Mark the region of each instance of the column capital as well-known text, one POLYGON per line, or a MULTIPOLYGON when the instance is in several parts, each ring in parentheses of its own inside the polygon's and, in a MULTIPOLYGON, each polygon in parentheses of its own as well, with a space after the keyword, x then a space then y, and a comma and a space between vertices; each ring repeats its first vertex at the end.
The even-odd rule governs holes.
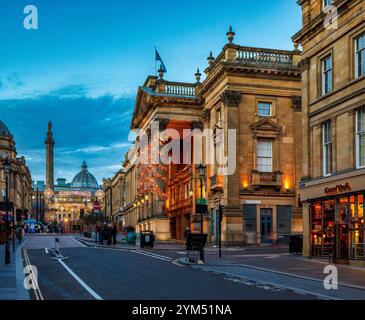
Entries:
POLYGON ((242 96, 242 92, 230 90, 225 90, 220 97, 225 106, 230 107, 239 107, 239 105, 241 101, 242 96))

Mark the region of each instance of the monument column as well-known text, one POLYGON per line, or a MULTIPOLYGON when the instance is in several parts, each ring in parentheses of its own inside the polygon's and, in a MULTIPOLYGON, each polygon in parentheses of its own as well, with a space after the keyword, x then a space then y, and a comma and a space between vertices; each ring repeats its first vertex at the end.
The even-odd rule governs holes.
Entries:
POLYGON ((46 148, 46 189, 49 189, 54 190, 54 149, 55 141, 53 137, 52 129, 52 125, 51 121, 49 121, 48 126, 48 130, 45 142, 46 148))

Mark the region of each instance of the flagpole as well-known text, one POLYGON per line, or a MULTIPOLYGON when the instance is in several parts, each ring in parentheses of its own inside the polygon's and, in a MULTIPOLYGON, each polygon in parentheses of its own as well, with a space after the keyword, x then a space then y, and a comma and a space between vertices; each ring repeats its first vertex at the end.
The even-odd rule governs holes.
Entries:
POLYGON ((155 46, 155 60, 154 58, 155 62, 155 76, 157 76, 157 65, 156 54, 156 50, 157 50, 155 46))

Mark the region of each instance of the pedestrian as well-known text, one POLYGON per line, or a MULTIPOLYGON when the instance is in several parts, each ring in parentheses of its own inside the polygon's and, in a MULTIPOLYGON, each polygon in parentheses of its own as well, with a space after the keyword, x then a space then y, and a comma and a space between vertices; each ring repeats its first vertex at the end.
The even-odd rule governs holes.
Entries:
POLYGON ((112 245, 113 229, 112 225, 110 223, 106 228, 106 234, 107 242, 107 246, 111 246, 112 245))
POLYGON ((184 237, 186 241, 187 240, 190 234, 190 228, 188 227, 187 226, 184 233, 184 237))
POLYGON ((95 241, 99 242, 100 245, 101 239, 101 227, 99 222, 97 222, 96 227, 96 238, 97 240, 95 241))
POLYGON ((113 245, 116 245, 117 243, 117 233, 118 233, 116 224, 114 224, 112 229, 113 245))
POLYGON ((17 231, 17 238, 19 242, 19 244, 21 244, 23 237, 24 234, 23 233, 24 231, 22 227, 19 227, 17 231))
POLYGON ((104 222, 101 228, 101 232, 100 243, 102 245, 104 244, 104 240, 107 239, 107 226, 105 222, 104 222))
POLYGON ((189 227, 186 227, 184 234, 184 236, 186 243, 186 250, 189 250, 190 248, 190 243, 189 245, 191 231, 189 227))

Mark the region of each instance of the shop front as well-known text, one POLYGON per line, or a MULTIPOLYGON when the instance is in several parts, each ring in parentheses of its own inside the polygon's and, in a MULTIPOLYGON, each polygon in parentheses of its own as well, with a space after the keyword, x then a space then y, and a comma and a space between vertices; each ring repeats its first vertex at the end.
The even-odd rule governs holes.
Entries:
POLYGON ((365 185, 363 182, 364 176, 358 176, 345 180, 335 181, 329 180, 327 184, 313 185, 307 185, 302 193, 303 197, 310 196, 317 194, 318 198, 309 198, 304 199, 305 204, 304 208, 303 217, 306 220, 304 234, 304 248, 303 255, 315 258, 326 258, 335 263, 342 264, 363 264, 365 261, 365 235, 364 212, 365 185))
POLYGON ((330 199, 321 200, 317 200, 311 203, 311 219, 312 231, 311 235, 312 247, 312 256, 317 257, 332 257, 338 263, 346 263, 350 260, 364 260, 364 231, 364 211, 363 207, 365 190, 363 194, 351 194, 330 199))

